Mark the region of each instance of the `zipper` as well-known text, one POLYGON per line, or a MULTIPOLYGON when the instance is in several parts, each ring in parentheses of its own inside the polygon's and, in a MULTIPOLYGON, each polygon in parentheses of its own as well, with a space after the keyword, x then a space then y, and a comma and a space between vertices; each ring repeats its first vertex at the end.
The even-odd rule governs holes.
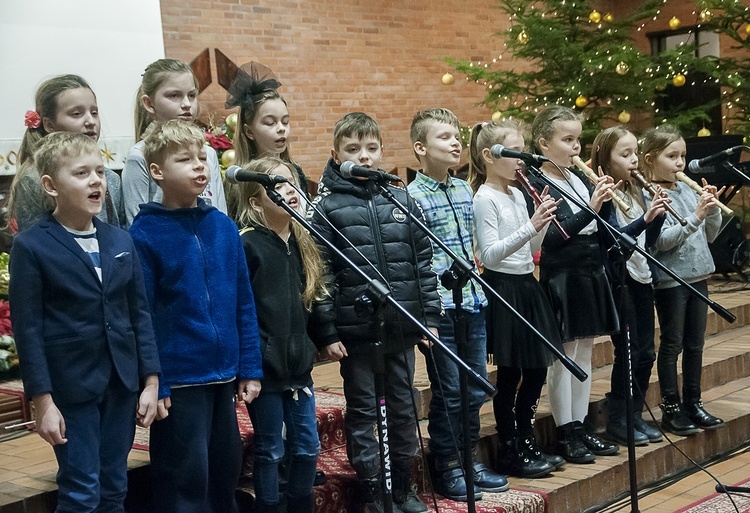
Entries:
POLYGON ((370 197, 367 202, 370 219, 371 232, 373 235, 376 252, 378 260, 376 264, 381 273, 386 280, 385 286, 390 288, 389 284, 390 281, 385 263, 385 256, 382 247, 382 237, 379 229, 380 225, 377 216, 377 211, 374 200, 374 196, 369 189, 370 197))
POLYGON ((195 213, 192 213, 191 218, 192 227, 197 246, 202 258, 203 263, 206 299, 208 303, 208 310, 212 328, 215 336, 216 346, 214 365, 214 370, 218 371, 220 367, 219 363, 220 353, 220 338, 214 322, 213 310, 212 305, 212 300, 209 287, 208 264, 203 246, 197 232, 195 216, 195 213))

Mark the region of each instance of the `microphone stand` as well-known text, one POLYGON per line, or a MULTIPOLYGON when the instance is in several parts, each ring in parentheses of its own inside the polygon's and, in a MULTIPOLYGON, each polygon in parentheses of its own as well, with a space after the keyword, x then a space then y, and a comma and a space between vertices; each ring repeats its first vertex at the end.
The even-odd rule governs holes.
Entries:
MULTIPOLYGON (((587 378, 586 373, 548 340, 503 298, 483 280, 475 270, 473 264, 455 253, 403 204, 399 201, 382 181, 377 182, 382 195, 406 215, 439 247, 453 260, 453 264, 441 277, 441 282, 447 289, 451 289, 456 310, 455 339, 459 357, 464 358, 468 344, 466 314, 462 308, 462 289, 470 278, 474 279, 493 295, 535 334, 545 343, 549 350, 559 358, 565 367, 582 382, 587 378)), ((469 389, 465 374, 460 374, 459 386, 461 410, 464 476, 467 488, 468 511, 472 513, 476 512, 475 503, 473 462, 470 431, 469 389)))
MULTIPOLYGON (((528 169, 535 177, 546 185, 555 190, 572 203, 582 210, 589 212, 598 223, 605 228, 614 240, 611 250, 616 252, 622 268, 620 287, 620 310, 624 307, 626 262, 632 251, 636 251, 683 286, 713 309, 719 315, 730 323, 736 321, 736 316, 704 295, 638 245, 634 239, 628 235, 615 228, 601 217, 591 206, 566 190, 550 179, 538 168, 527 162, 528 169)), ((634 437, 633 406, 633 384, 629 325, 625 325, 624 347, 627 383, 626 391, 626 424, 628 448, 629 473, 631 504, 631 513, 638 513, 637 479, 634 437)), ((618 311, 618 318, 622 318, 618 311)))
POLYGON ((382 328, 384 324, 384 313, 382 307, 388 304, 405 317, 414 325, 436 346, 457 365, 463 379, 467 382, 469 378, 490 397, 496 395, 496 389, 488 380, 472 369, 425 326, 401 305, 393 296, 387 285, 376 279, 371 278, 318 231, 300 214, 286 203, 283 198, 275 189, 275 184, 269 183, 263 185, 270 200, 282 208, 318 240, 330 249, 333 253, 369 285, 360 303, 360 311, 375 312, 378 329, 378 341, 374 345, 374 353, 373 372, 375 377, 377 422, 385 513, 393 513, 391 469, 389 456, 387 412, 385 394, 384 357, 382 347, 382 328))

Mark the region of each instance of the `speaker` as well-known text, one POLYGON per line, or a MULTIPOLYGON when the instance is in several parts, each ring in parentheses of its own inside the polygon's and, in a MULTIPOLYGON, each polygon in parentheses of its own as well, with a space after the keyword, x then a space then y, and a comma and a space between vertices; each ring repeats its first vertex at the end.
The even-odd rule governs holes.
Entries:
POLYGON ((731 272, 741 273, 750 261, 750 249, 746 237, 743 232, 741 224, 738 218, 733 216, 726 220, 722 226, 717 237, 709 246, 715 265, 717 273, 727 274, 731 272))

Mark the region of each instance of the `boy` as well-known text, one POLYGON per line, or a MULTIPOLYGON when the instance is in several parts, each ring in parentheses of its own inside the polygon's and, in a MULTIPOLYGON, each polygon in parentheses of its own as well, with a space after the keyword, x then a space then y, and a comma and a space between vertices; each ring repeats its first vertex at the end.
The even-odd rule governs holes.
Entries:
MULTIPOLYGON (((335 124, 333 149, 321 182, 328 193, 317 200, 318 209, 343 233, 364 256, 365 260, 334 233, 316 211, 312 218, 313 225, 371 277, 388 280, 394 298, 406 307, 415 317, 434 329, 439 324, 440 308, 435 274, 431 271, 432 248, 426 236, 406 219, 405 215, 380 194, 375 182, 365 179, 345 179, 339 170, 342 162, 351 161, 360 166, 377 169, 382 157, 382 141, 379 126, 372 118, 356 111, 345 116, 335 124)), ((360 317, 357 313, 358 300, 367 289, 365 282, 325 247, 320 245, 330 282, 336 284, 320 309, 328 312, 315 339, 325 356, 340 363, 347 406, 345 424, 349 459, 359 478, 371 495, 367 507, 369 511, 383 512, 383 497, 380 481, 378 441, 373 432, 376 422, 376 402, 372 364, 372 344, 378 341, 376 324, 372 316, 360 317)), ((385 363, 386 394, 391 463, 394 473, 393 491, 394 511, 416 512, 428 510, 417 496, 412 474, 413 460, 417 453, 416 422, 413 404, 414 345, 422 336, 413 324, 386 306, 384 334, 382 340, 385 363)), ((417 215, 421 217, 415 204, 407 201, 406 190, 392 187, 392 192, 417 215)))
MULTIPOLYGON (((410 135, 415 155, 423 167, 407 190, 421 207, 428 227, 457 255, 473 264, 473 215, 472 192, 468 182, 451 177, 449 169, 459 164, 462 150, 458 118, 448 109, 435 108, 416 112, 411 125, 410 135)), ((460 463, 462 455, 455 453, 456 443, 462 448, 462 436, 470 436, 475 455, 473 467, 476 498, 481 497, 481 491, 500 492, 509 489, 507 480, 476 461, 476 450, 479 439, 479 411, 486 397, 484 392, 477 388, 470 388, 470 433, 462 433, 459 386, 459 374, 457 366, 442 353, 437 351, 425 352, 432 394, 429 413, 430 450, 439 476, 434 488, 449 499, 466 501, 468 490, 460 463)), ((486 377, 486 352, 485 309, 487 301, 480 286, 469 280, 462 290, 462 307, 467 318, 467 344, 464 361, 476 372, 486 377)), ((454 353, 458 353, 455 336, 456 312, 452 291, 440 284, 440 294, 446 314, 440 321, 439 337, 454 353)), ((433 269, 439 277, 454 263, 443 250, 435 247, 433 269)))
POLYGON ((9 297, 15 337, 18 347, 25 393, 32 398, 37 413, 37 432, 53 447, 58 464, 58 512, 123 511, 127 488, 127 458, 133 442, 136 423, 148 427, 156 416, 159 361, 138 258, 129 234, 94 218, 101 210, 106 191, 105 170, 97 143, 81 133, 59 132, 46 135, 35 155, 43 189, 55 202, 55 209, 16 237, 11 251, 9 297))
POLYGON ((234 494, 241 467, 241 444, 233 399, 235 388, 238 398, 250 403, 259 393, 262 374, 258 327, 245 257, 237 228, 228 217, 199 198, 209 178, 203 135, 200 129, 185 121, 174 120, 162 123, 154 122, 144 137, 144 153, 151 175, 163 192, 161 203, 150 202, 142 206, 131 227, 131 232, 142 261, 147 294, 152 312, 163 373, 159 394, 160 413, 169 415, 152 427, 150 448, 157 512, 176 512, 227 513, 237 511, 234 494))

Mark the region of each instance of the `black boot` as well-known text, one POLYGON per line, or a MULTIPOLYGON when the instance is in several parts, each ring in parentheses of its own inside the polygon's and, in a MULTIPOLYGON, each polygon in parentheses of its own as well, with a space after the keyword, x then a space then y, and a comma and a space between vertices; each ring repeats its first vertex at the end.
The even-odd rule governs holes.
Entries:
POLYGON ((422 502, 417 493, 417 486, 413 479, 413 461, 409 459, 407 460, 394 460, 393 465, 393 501, 403 513, 420 513, 428 511, 427 506, 422 502))
POLYGON ((660 443, 663 439, 661 432, 657 429, 653 427, 644 420, 642 415, 644 404, 643 400, 638 393, 638 397, 633 397, 634 409, 634 421, 636 429, 647 436, 649 443, 660 443))
POLYGON ((565 459, 559 455, 547 454, 540 449, 534 435, 533 428, 529 429, 522 429, 519 430, 519 435, 524 446, 525 453, 534 459, 546 461, 552 465, 555 469, 559 469, 563 467, 565 463, 565 459))
MULTIPOLYGON (((365 495, 364 513, 384 513, 385 509, 384 504, 384 496, 379 476, 364 480, 361 482, 363 486, 365 495)), ((393 505, 393 513, 403 513, 395 503, 393 505)))
POLYGON ((557 452, 567 461, 571 463, 577 463, 581 464, 595 461, 595 457, 575 434, 574 429, 574 423, 573 422, 557 427, 557 452))
POLYGON ((576 436, 586 447, 590 452, 596 455, 601 456, 613 455, 619 453, 619 446, 608 442, 602 439, 593 433, 588 431, 582 422, 578 421, 574 421, 574 431, 576 436))
POLYGON ((300 497, 295 497, 287 496, 287 507, 286 511, 289 513, 313 513, 314 509, 313 494, 300 497))
POLYGON ((684 436, 688 436, 696 434, 700 431, 695 424, 693 424, 682 409, 680 403, 675 400, 669 400, 665 398, 664 403, 659 406, 663 410, 662 423, 663 428, 677 435, 684 436))
MULTIPOLYGON (((607 421, 606 432, 609 437, 619 444, 626 446, 628 434, 627 429, 626 400, 620 398, 616 398, 610 394, 607 394, 608 419, 607 421)), ((648 437, 637 429, 634 424, 634 440, 635 446, 643 446, 647 445, 649 441, 648 437)))
MULTIPOLYGON (((444 459, 436 457, 436 470, 437 475, 434 483, 435 491, 447 498, 456 501, 468 501, 468 493, 467 484, 459 461, 457 457, 444 459)), ((476 499, 482 498, 482 490, 474 483, 474 494, 476 499)), ((474 469, 467 469, 471 471, 474 469)))
POLYGON ((556 468, 548 462, 542 459, 536 459, 528 452, 525 445, 520 437, 516 436, 513 440, 507 441, 500 441, 498 448, 498 469, 500 472, 522 478, 539 478, 550 474, 556 468))
POLYGON ((253 507, 253 513, 277 513, 279 510, 279 504, 266 504, 256 500, 253 507))
POLYGON ((710 414, 704 409, 702 401, 698 400, 698 401, 683 404, 686 415, 697 427, 708 430, 716 429, 724 425, 724 421, 721 419, 710 414))

